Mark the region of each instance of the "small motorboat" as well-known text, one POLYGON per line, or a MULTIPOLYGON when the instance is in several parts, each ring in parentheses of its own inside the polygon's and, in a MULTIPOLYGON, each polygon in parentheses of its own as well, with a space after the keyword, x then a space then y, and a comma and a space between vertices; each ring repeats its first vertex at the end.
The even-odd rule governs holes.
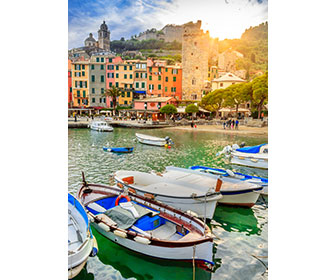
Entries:
POLYGON ((122 188, 130 188, 140 195, 151 197, 156 200, 164 203, 182 211, 191 211, 195 213, 200 217, 205 217, 212 220, 216 207, 217 203, 222 197, 218 190, 215 188, 220 184, 216 182, 213 186, 205 186, 207 187, 191 184, 186 182, 174 180, 160 176, 159 175, 136 171, 130 171, 122 170, 117 172, 111 177, 119 184, 116 184, 122 188))
POLYGON ((242 173, 236 172, 234 172, 230 170, 226 170, 217 168, 213 168, 202 166, 192 166, 188 168, 202 173, 206 173, 216 175, 222 177, 227 177, 234 178, 238 180, 263 186, 263 188, 260 192, 260 194, 267 196, 268 194, 268 180, 269 179, 256 176, 248 175, 242 173))
POLYGON ((102 235, 111 241, 119 245, 139 253, 156 258, 170 260, 174 260, 194 262, 198 266, 205 268, 210 268, 213 264, 213 239, 209 227, 197 218, 179 210, 147 197, 136 194, 129 189, 128 192, 116 186, 108 186, 97 184, 87 184, 83 174, 83 185, 76 194, 87 210, 92 226, 102 235))
POLYGON ((68 192, 68 278, 71 279, 80 273, 80 272, 85 265, 89 256, 95 256, 98 250, 97 244, 95 239, 91 231, 88 217, 84 208, 82 204, 72 195, 68 192))
POLYGON ((161 138, 153 136, 137 133, 135 134, 138 141, 143 144, 151 145, 156 146, 160 146, 162 147, 166 145, 170 145, 173 144, 172 140, 168 136, 164 138, 161 138))
POLYGON ((114 147, 116 148, 108 147, 103 147, 103 150, 108 152, 119 153, 132 153, 134 148, 132 147, 114 147))
POLYGON ((113 127, 109 125, 106 121, 95 121, 91 122, 88 126, 93 130, 104 132, 111 132, 113 131, 113 127))
POLYGON ((173 179, 179 182, 183 182, 192 185, 197 186, 210 187, 216 184, 220 181, 221 182, 219 188, 222 198, 218 202, 221 204, 231 205, 235 206, 252 207, 257 201, 263 186, 253 183, 249 183, 241 181, 231 177, 225 177, 206 173, 202 173, 195 170, 169 166, 161 176, 168 179, 173 179))
POLYGON ((252 167, 260 168, 264 169, 268 169, 268 144, 262 144, 257 146, 245 147, 236 149, 231 152, 231 163, 234 164, 242 165, 252 167))

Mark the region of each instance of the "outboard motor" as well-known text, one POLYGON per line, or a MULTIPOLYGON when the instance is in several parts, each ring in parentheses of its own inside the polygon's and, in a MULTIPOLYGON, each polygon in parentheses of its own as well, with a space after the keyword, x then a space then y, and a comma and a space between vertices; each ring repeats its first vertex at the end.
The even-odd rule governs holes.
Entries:
POLYGON ((167 144, 173 144, 172 139, 171 141, 170 137, 166 136, 165 139, 167 144))
POLYGON ((245 142, 243 142, 240 144, 240 148, 246 147, 244 146, 246 145, 245 142))

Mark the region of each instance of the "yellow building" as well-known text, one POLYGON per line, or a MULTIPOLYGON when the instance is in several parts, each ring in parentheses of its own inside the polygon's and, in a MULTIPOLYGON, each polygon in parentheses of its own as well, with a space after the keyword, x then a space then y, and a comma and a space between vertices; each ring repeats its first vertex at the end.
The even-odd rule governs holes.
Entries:
POLYGON ((89 67, 89 62, 87 61, 77 61, 72 63, 72 94, 73 106, 76 107, 88 107, 89 105, 88 101, 89 99, 89 81, 88 77, 89 67))
POLYGON ((132 105, 133 95, 133 89, 134 77, 135 65, 133 62, 125 61, 122 63, 115 64, 115 86, 119 88, 121 90, 122 94, 122 95, 118 97, 118 105, 121 106, 130 106, 132 105))
POLYGON ((214 79, 215 79, 219 77, 218 72, 218 67, 216 66, 212 66, 208 67, 208 80, 211 81, 214 79))
POLYGON ((246 82, 246 81, 233 74, 229 72, 227 73, 226 73, 220 77, 212 80, 211 83, 211 90, 213 91, 217 89, 224 89, 228 87, 233 84, 236 84, 246 82))

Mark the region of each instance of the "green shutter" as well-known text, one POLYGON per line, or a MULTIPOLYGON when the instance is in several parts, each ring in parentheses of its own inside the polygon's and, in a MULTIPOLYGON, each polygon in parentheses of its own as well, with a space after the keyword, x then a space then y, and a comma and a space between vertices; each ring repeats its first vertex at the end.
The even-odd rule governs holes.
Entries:
POLYGON ((158 90, 161 90, 161 84, 158 85, 158 90))

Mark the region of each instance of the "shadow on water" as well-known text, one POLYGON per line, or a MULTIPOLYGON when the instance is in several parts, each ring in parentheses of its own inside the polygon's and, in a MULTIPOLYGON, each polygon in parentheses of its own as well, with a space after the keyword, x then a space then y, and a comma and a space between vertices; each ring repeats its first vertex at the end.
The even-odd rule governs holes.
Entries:
MULTIPOLYGON (((92 231, 97 241, 99 249, 98 255, 99 261, 104 264, 105 269, 110 267, 114 271, 116 270, 120 272, 123 278, 129 278, 133 277, 138 280, 153 279, 171 280, 176 279, 193 279, 193 269, 191 263, 155 259, 129 250, 118 245, 110 241, 106 238, 102 236, 92 227, 92 231)), ((97 277, 97 271, 94 272, 95 277, 93 278, 91 273, 88 272, 88 269, 89 261, 85 268, 76 279, 107 279, 102 277, 97 277)), ((211 274, 212 273, 196 267, 196 272, 195 279, 211 279, 211 274)), ((111 277, 111 270, 108 274, 110 275, 110 279, 121 279, 116 272, 111 277)), ((94 267, 98 267, 96 263, 94 267)), ((102 273, 104 276, 106 273, 102 273)))
POLYGON ((240 232, 244 233, 248 236, 257 234, 258 236, 262 230, 258 226, 258 221, 254 214, 253 210, 251 208, 233 207, 228 206, 218 205, 213 218, 212 225, 216 225, 218 223, 228 232, 240 232))

